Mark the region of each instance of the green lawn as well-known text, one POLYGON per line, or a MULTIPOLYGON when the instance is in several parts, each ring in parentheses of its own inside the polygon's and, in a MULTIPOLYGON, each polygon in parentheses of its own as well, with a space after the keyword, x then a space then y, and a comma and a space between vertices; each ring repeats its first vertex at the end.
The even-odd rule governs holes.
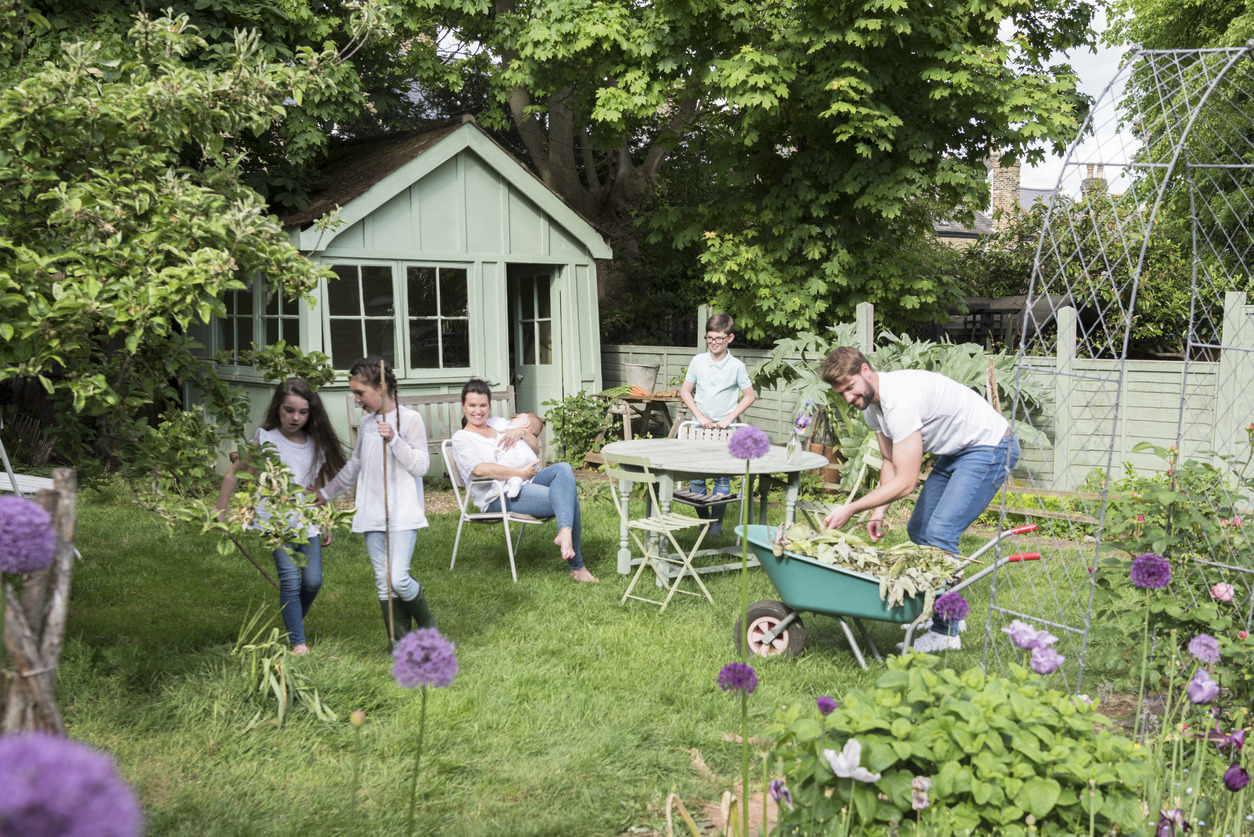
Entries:
MULTIPOLYGON (((248 695, 238 662, 226 655, 250 612, 264 607, 277 625, 277 595, 241 555, 219 556, 212 538, 166 531, 156 519, 104 491, 80 494, 77 562, 69 626, 57 687, 70 734, 111 752, 141 795, 152 834, 402 834, 421 696, 395 685, 361 536, 341 532, 325 554, 323 590, 307 622, 311 655, 292 659, 341 720, 327 725, 298 710, 281 729, 269 724, 246 730, 260 705, 248 695), (360 736, 361 788, 356 801, 351 795, 354 734, 347 715, 358 708, 369 716, 360 736)), ((519 556, 519 583, 512 583, 499 531, 475 527, 464 537, 455 571, 448 568, 457 518, 438 514, 420 536, 413 567, 445 634, 456 643, 461 670, 450 689, 431 691, 419 794, 418 833, 458 835, 618 835, 635 829, 664 831, 663 801, 673 789, 690 805, 717 799, 739 773, 737 702, 717 689, 717 672, 734 658, 731 627, 741 600, 738 572, 707 579, 716 604, 680 596, 663 615, 646 603, 618 604, 628 582, 615 571, 618 519, 602 493, 584 504, 584 555, 601 585, 580 585, 568 579, 546 526, 530 531, 519 556), (692 765, 697 750, 716 776, 704 779, 692 765)), ((761 726, 779 707, 869 684, 878 673, 860 671, 835 620, 808 614, 806 651, 801 657, 753 661, 761 682, 750 701, 751 725, 761 726)), ((948 662, 963 668, 980 662, 978 629, 948 662)), ((773 586, 760 570, 749 571, 749 600, 776 598, 773 586)), ((899 626, 876 623, 872 633, 883 651, 902 637, 899 626)), ((972 621, 982 625, 984 585, 974 593, 972 621)), ((966 551, 983 542, 971 535, 966 551)))

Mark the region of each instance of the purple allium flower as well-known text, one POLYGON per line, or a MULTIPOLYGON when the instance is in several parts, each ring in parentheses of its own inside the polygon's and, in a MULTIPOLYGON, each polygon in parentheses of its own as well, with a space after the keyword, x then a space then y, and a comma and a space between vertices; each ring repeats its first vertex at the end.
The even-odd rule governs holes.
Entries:
POLYGON ((917 811, 921 811, 930 806, 930 800, 928 794, 931 782, 930 778, 923 776, 915 776, 912 782, 912 808, 917 811))
POLYGON ((1233 762, 1225 773, 1223 779, 1225 785, 1228 790, 1232 792, 1238 791, 1245 787, 1249 782, 1250 778, 1248 772, 1241 767, 1239 763, 1233 762))
POLYGON ((733 662, 724 666, 718 677, 718 684, 723 691, 751 695, 757 687, 757 676, 751 665, 739 662, 733 662))
POLYGON ((790 810, 794 810, 794 806, 791 794, 783 779, 776 778, 769 783, 768 791, 769 795, 777 804, 783 802, 787 804, 790 810))
POLYGON ((1211 678, 1207 671, 1199 668, 1186 687, 1187 694, 1191 702, 1195 704, 1208 704, 1217 696, 1220 690, 1219 684, 1211 678))
POLYGON ((1137 587, 1143 589, 1158 589, 1167 586, 1171 578, 1171 566, 1162 556, 1152 553, 1147 553, 1138 556, 1133 560, 1130 576, 1132 583, 1137 587))
POLYGON ((455 655, 455 645, 441 635, 437 628, 421 628, 404 635, 398 642, 393 652, 394 662, 393 675, 398 684, 406 688, 425 686, 445 687, 450 685, 459 668, 455 655))
POLYGON ((1001 629, 1011 637, 1013 643, 1018 647, 1025 650, 1033 650, 1047 648, 1057 641, 1057 637, 1043 629, 1038 630, 1019 620, 1013 620, 1010 625, 1001 629))
POLYGON ((818 710, 822 716, 827 716, 837 708, 837 702, 833 699, 827 696, 821 696, 816 701, 818 710))
POLYGON ((966 599, 960 594, 956 592, 947 592, 936 598, 934 605, 934 614, 944 621, 951 622, 963 620, 970 612, 970 608, 966 599))
POLYGON ((40 505, 23 498, 11 496, 0 496, 0 574, 15 574, 35 572, 46 569, 52 561, 55 550, 55 537, 50 516, 40 505))
POLYGON ((1219 644, 1215 638, 1204 633, 1196 636, 1189 642, 1187 647, 1190 654, 1200 661, 1206 663, 1213 664, 1218 662, 1221 656, 1219 644))
POLYGON ((1175 837, 1178 826, 1181 830, 1180 834, 1186 834, 1191 831, 1191 826, 1185 818, 1182 808, 1160 811, 1160 817, 1154 837, 1175 837))
POLYGON ((1050 647, 1032 649, 1030 664, 1033 671, 1042 675, 1049 675, 1065 661, 1065 657, 1050 647))
POLYGON ((0 827, 4 833, 29 837, 138 837, 142 831, 142 813, 134 792, 118 775, 111 757, 78 742, 42 733, 24 733, 0 738, 0 827))
POLYGON ((770 439, 764 430, 752 425, 744 425, 733 432, 729 442, 729 450, 732 456, 739 459, 750 460, 759 458, 767 453, 770 447, 770 439))

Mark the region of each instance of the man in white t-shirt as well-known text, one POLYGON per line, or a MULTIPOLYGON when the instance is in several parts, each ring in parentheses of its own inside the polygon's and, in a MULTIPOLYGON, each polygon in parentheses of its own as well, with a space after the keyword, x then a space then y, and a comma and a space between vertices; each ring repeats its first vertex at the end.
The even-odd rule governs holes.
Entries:
MULTIPOLYGON (((937 457, 906 528, 912 543, 937 547, 958 555, 960 537, 988 506, 1019 457, 1019 444, 1007 421, 975 391, 939 373, 917 370, 876 373, 859 349, 840 346, 828 354, 818 374, 845 401, 861 410, 868 425, 875 431, 883 462, 879 486, 860 498, 832 510, 823 521, 826 528, 843 528, 857 512, 873 510, 866 530, 873 541, 881 537, 887 508, 892 501, 911 495, 919 481, 923 454, 930 453, 937 457)), ((932 629, 918 638, 914 647, 924 652, 960 648, 959 624, 934 618, 932 629)))

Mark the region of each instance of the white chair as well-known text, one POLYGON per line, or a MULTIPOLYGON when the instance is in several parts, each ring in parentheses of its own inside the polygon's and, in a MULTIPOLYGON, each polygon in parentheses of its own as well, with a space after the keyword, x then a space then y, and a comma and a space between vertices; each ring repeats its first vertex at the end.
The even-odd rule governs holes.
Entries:
POLYGON ((463 481, 456 463, 452 439, 444 439, 440 445, 447 473, 452 484, 459 511, 459 519, 450 568, 454 567, 463 526, 468 522, 501 525, 504 532, 512 577, 516 583, 515 549, 520 544, 527 525, 550 523, 553 518, 540 518, 509 511, 507 498, 502 491, 505 482, 488 477, 471 479, 471 483, 494 483, 501 497, 501 510, 494 512, 479 512, 471 499, 467 486, 463 481), (513 539, 510 523, 520 524, 517 543, 513 539))
MULTIPOLYGON (((672 493, 672 503, 678 503, 696 508, 706 508, 742 502, 742 496, 752 496, 752 485, 742 485, 742 492, 721 496, 676 489, 672 493)), ((729 441, 732 434, 736 429, 745 426, 743 423, 734 423, 725 428, 705 428, 694 420, 680 422, 675 439, 702 441, 729 441)))
POLYGON ((616 456, 613 462, 605 462, 605 471, 610 483, 612 497, 622 523, 639 549, 642 559, 620 603, 624 605, 628 598, 660 605, 663 613, 676 592, 692 595, 700 595, 695 591, 679 589, 685 576, 691 576, 708 601, 713 605, 713 600, 692 563, 712 521, 671 512, 650 514, 643 518, 631 519, 626 503, 630 503, 630 486, 645 485, 648 505, 646 511, 660 509, 656 492, 658 479, 651 471, 649 459, 642 457, 616 456), (669 590, 663 601, 631 594, 646 567, 653 567, 660 587, 669 582, 669 590), (698 535, 692 547, 685 551, 676 538, 676 532, 698 529, 698 535), (620 494, 619 480, 629 484, 625 496, 620 494), (674 576, 670 576, 671 568, 678 568, 674 576))

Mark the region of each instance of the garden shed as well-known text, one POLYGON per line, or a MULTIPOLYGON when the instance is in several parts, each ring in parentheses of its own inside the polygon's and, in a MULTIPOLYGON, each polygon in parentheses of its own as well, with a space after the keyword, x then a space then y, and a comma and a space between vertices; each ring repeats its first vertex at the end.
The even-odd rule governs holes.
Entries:
MULTIPOLYGON (((314 307, 251 291, 234 291, 226 301, 229 314, 199 336, 211 351, 238 357, 250 344, 271 345, 280 340, 329 355, 337 372, 344 373, 361 357, 381 354, 396 370, 402 396, 457 393, 468 378, 480 377, 497 389, 515 385, 518 409, 542 412, 542 402, 586 389, 600 390, 601 372, 596 262, 612 255, 604 236, 479 127, 470 116, 434 129, 382 136, 341 146, 322 166, 325 187, 313 195, 308 208, 279 216, 293 244, 310 258, 331 267, 336 277, 319 283, 314 307)), ((272 389, 255 370, 241 364, 221 369, 235 383, 251 389, 254 417, 259 421, 272 389)), ((347 440, 346 375, 321 390, 336 427, 347 440)))

